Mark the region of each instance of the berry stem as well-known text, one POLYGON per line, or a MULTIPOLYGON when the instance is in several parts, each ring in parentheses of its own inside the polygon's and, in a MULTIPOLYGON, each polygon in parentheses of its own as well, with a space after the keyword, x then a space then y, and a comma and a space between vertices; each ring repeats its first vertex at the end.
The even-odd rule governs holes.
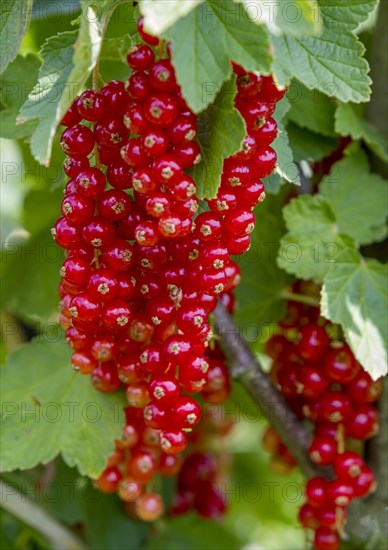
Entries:
POLYGON ((286 289, 284 289, 281 293, 281 297, 285 300, 293 301, 296 302, 315 307, 319 307, 320 305, 319 299, 313 296, 304 295, 296 293, 294 293, 286 289))
POLYGON ((214 312, 216 330, 221 339, 221 344, 229 359, 229 363, 232 376, 241 383, 247 392, 259 406, 263 413, 271 423, 279 435, 285 445, 292 449, 293 455, 307 478, 311 478, 320 475, 327 476, 326 471, 316 467, 311 461, 308 452, 311 441, 311 437, 295 415, 288 406, 282 395, 276 388, 269 377, 262 369, 256 358, 249 348, 236 325, 222 304, 219 302, 214 312))
POLYGON ((2 496, 2 507, 32 528, 36 530, 49 540, 53 549, 58 549, 66 548, 70 550, 83 550, 85 547, 81 541, 71 532, 58 522, 44 510, 40 508, 37 504, 26 498, 26 496, 16 490, 7 483, 0 481, 0 488, 2 496))

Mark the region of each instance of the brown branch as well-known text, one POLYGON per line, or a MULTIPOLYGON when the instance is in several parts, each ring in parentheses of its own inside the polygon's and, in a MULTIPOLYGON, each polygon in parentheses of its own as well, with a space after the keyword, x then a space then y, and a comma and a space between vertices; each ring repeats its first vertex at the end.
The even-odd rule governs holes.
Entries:
POLYGON ((247 344, 233 320, 223 305, 219 303, 214 312, 216 330, 221 339, 221 344, 229 360, 230 371, 233 378, 240 382, 247 392, 259 406, 262 412, 273 426, 286 446, 290 448, 301 469, 307 478, 327 474, 311 462, 308 452, 311 437, 296 415, 288 406, 283 396, 274 385, 270 378, 262 369, 259 363, 247 344))

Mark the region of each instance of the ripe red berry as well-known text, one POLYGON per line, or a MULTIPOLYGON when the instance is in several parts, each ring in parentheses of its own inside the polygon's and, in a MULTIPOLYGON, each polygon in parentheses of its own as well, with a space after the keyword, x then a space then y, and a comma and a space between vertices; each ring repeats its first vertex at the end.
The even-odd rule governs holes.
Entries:
POLYGON ((357 362, 353 354, 347 344, 343 344, 335 347, 333 349, 329 350, 325 358, 324 365, 324 371, 329 378, 335 382, 344 383, 346 384, 356 377, 360 370, 360 366, 357 362))
POLYGON ((159 38, 150 34, 145 31, 144 26, 144 18, 142 15, 139 20, 137 25, 137 29, 139 34, 143 41, 152 46, 157 46, 159 43, 159 38))
POLYGON ((187 444, 187 438, 184 432, 180 429, 169 429, 167 430, 163 430, 160 435, 160 445, 164 453, 169 454, 177 454, 182 452, 185 448, 187 444))
POLYGON ((97 92, 90 90, 85 90, 81 95, 76 102, 77 109, 81 117, 82 118, 89 121, 97 121, 104 117, 106 111, 104 99, 103 95, 97 92))
POLYGON ((295 348, 299 356, 305 361, 315 362, 319 361, 323 354, 329 346, 330 341, 325 329, 317 324, 310 323, 300 328, 298 337, 298 341, 295 348))
POLYGON ((60 144, 64 153, 76 158, 88 156, 92 151, 95 144, 95 139, 92 131, 86 126, 79 124, 66 129, 62 134, 60 144))
POLYGON ((154 61, 155 56, 151 48, 147 45, 142 45, 138 44, 140 45, 133 46, 129 51, 127 55, 127 63, 133 70, 138 71, 145 71, 149 69, 152 65, 154 61))
POLYGON ((148 122, 157 127, 165 128, 171 125, 177 117, 178 113, 178 105, 174 95, 162 92, 157 92, 147 97, 144 103, 144 115, 148 122))
POLYGON ((353 415, 348 418, 345 425, 346 434, 354 439, 365 440, 374 436, 378 431, 379 417, 376 408, 369 404, 365 404, 357 408, 353 415))

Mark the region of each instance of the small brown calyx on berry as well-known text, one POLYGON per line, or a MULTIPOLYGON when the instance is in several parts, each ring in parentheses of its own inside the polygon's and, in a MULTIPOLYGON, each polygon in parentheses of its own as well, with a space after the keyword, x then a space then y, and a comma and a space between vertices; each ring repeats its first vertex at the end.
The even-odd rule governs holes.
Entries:
POLYGON ((152 265, 151 261, 150 260, 146 258, 142 258, 140 262, 142 266, 143 267, 149 269, 152 265))
POLYGON ((224 266, 224 261, 219 259, 215 259, 213 263, 213 267, 216 269, 222 269, 224 266))
POLYGON ((215 285, 214 289, 214 293, 217 294, 218 294, 222 293, 224 289, 224 284, 222 283, 218 283, 220 284, 215 285))
POLYGON ((123 138, 120 133, 116 132, 110 134, 110 141, 114 144, 116 145, 122 142, 123 140, 123 138))
POLYGON ((126 316, 122 315, 117 318, 117 324, 121 327, 122 327, 128 324, 129 320, 130 319, 126 316))
POLYGON ((94 247, 99 248, 102 246, 102 240, 99 238, 95 238, 91 240, 91 243, 94 247))
POLYGON ((64 266, 62 266, 59 273, 60 273, 61 277, 66 277, 66 267, 64 266))
POLYGON ((118 201, 112 205, 112 209, 116 214, 120 214, 125 211, 125 205, 123 202, 119 201, 118 201))
POLYGON ((195 424, 197 422, 198 418, 196 414, 195 413, 191 413, 187 415, 186 419, 189 424, 195 424))
POLYGON ((107 283, 100 283, 97 288, 97 292, 98 292, 103 295, 107 294, 109 291, 109 287, 107 283))
POLYGON ((155 106, 153 106, 150 110, 151 113, 154 118, 158 119, 162 116, 163 112, 159 107, 155 106))
POLYGON ((153 394, 157 399, 161 399, 161 398, 165 397, 165 390, 160 386, 155 386, 153 393, 153 394))
POLYGON ((76 306, 73 306, 69 308, 69 312, 70 312, 72 317, 77 318, 78 316, 78 311, 76 306))
POLYGON ((229 184, 233 187, 236 187, 241 185, 241 181, 239 177, 234 176, 229 178, 228 179, 229 184))
POLYGON ((167 166, 168 167, 163 168, 161 172, 163 179, 168 180, 174 175, 174 172, 171 167, 167 166))
POLYGON ((205 236, 210 236, 212 234, 212 230, 210 225, 206 224, 203 224, 200 229, 200 233, 205 236))

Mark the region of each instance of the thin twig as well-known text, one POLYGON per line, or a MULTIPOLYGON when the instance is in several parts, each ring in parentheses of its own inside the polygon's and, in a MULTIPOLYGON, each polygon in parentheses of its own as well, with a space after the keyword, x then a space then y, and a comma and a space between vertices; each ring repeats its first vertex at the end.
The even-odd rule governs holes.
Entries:
POLYGON ((82 541, 78 537, 52 517, 44 510, 10 485, 0 480, 1 506, 6 510, 40 533, 50 541, 53 550, 85 550, 86 548, 82 541))
POLYGON ((269 377, 262 369, 259 363, 242 336, 233 320, 223 305, 219 303, 214 312, 216 330, 221 340, 221 345, 228 357, 232 377, 240 382, 247 392, 259 406, 263 413, 271 423, 286 446, 291 449, 294 457, 307 478, 325 474, 311 462, 308 452, 311 441, 311 437, 301 422, 287 404, 283 396, 274 385, 269 377))

